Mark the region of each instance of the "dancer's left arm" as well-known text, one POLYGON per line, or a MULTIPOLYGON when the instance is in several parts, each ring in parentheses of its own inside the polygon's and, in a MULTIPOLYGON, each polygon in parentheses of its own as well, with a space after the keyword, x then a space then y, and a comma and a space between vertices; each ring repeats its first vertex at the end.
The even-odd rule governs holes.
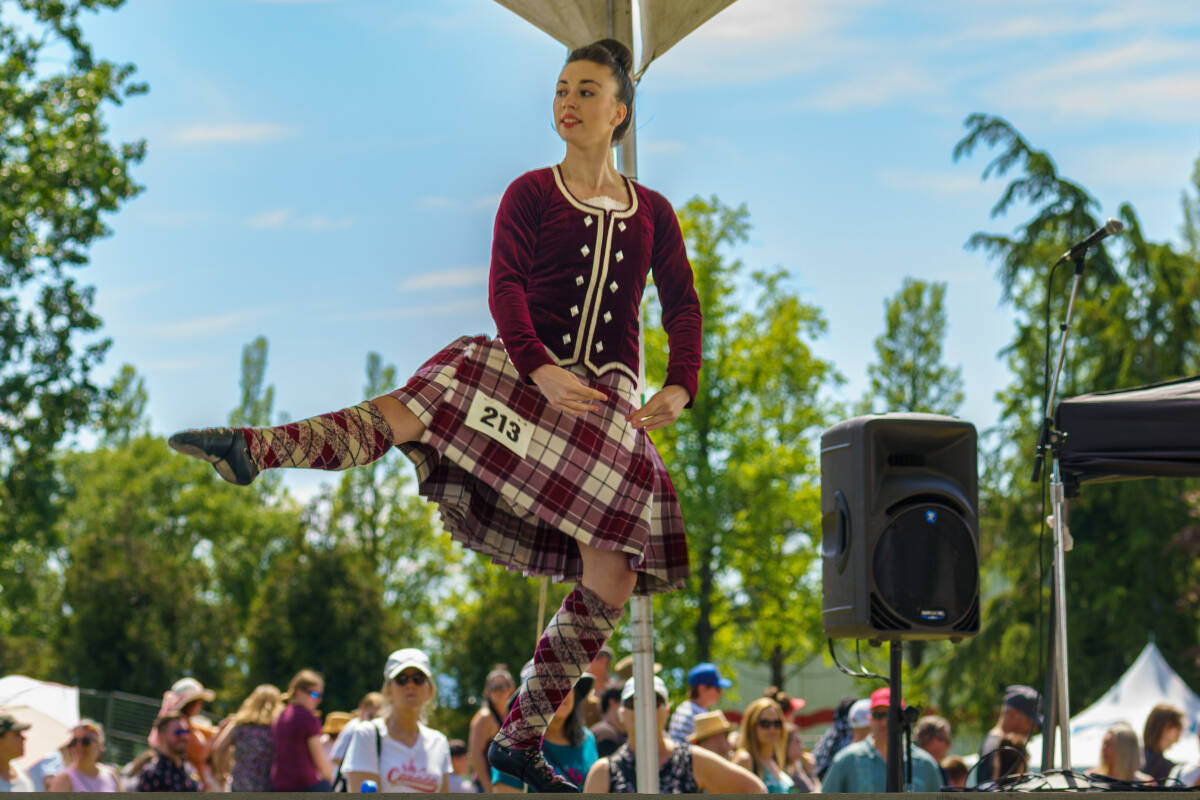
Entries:
POLYGON ((675 422, 684 408, 690 407, 696 395, 701 358, 702 324, 701 308, 694 286, 692 270, 674 209, 662 196, 655 196, 654 246, 650 263, 662 310, 662 324, 668 335, 668 367, 663 389, 658 392, 642 407, 627 417, 633 427, 650 431, 665 427, 675 422))

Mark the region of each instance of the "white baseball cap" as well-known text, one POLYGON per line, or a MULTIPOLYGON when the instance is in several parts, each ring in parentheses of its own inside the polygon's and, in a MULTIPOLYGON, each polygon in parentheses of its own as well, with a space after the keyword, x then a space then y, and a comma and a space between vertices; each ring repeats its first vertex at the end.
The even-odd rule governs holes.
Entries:
MULTIPOLYGON (((661 698, 665 704, 669 704, 669 696, 667 688, 663 680, 656 675, 653 682, 654 690, 657 696, 661 698)), ((621 696, 622 702, 633 697, 635 692, 635 679, 631 678, 624 685, 622 689, 621 696)))
POLYGON ((871 711, 871 702, 869 698, 865 698, 857 701, 851 706, 848 715, 848 721, 851 728, 861 728, 868 727, 870 723, 871 711))
POLYGON ((406 669, 414 668, 424 673, 426 677, 432 680, 432 674, 428 656, 421 650, 414 648, 406 648, 395 651, 389 655, 385 667, 384 674, 385 680, 391 680, 406 669))

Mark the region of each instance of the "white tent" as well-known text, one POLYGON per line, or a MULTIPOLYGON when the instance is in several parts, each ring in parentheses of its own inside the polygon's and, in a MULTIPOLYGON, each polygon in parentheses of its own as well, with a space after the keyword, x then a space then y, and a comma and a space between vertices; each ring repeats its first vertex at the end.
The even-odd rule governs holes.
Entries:
MULTIPOLYGON (((1197 724, 1200 719, 1200 697, 1190 689, 1166 662, 1155 644, 1149 643, 1118 681, 1096 702, 1072 718, 1070 723, 1072 768, 1078 769, 1096 766, 1104 733, 1114 723, 1127 722, 1136 730, 1140 740, 1146 719, 1154 706, 1159 703, 1170 703, 1185 711, 1185 729, 1180 741, 1165 754, 1170 760, 1183 763, 1195 763, 1200 757, 1200 748, 1197 743, 1197 724)), ((1033 768, 1040 767, 1043 740, 1040 735, 1033 738, 1028 746, 1033 768)))
POLYGON ((16 762, 26 768, 64 744, 67 738, 67 732, 79 723, 79 688, 41 681, 17 675, 0 678, 0 713, 8 714, 32 726, 26 735, 25 755, 16 762))

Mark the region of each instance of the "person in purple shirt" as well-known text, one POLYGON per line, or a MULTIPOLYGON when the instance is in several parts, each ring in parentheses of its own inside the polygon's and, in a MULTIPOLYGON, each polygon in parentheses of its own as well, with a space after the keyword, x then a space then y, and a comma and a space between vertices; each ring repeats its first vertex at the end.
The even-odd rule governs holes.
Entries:
POLYGON ((272 725, 274 760, 271 771, 271 781, 274 791, 301 791, 330 792, 334 771, 321 742, 321 723, 316 711, 323 695, 324 681, 320 674, 308 669, 299 672, 291 679, 288 690, 281 698, 285 704, 284 709, 272 725))
POLYGON ((461 544, 515 571, 576 582, 534 649, 535 679, 524 684, 488 750, 490 764, 538 791, 578 791, 578 787, 556 775, 541 755, 540 742, 555 711, 610 636, 631 594, 666 592, 683 586, 689 573, 686 536, 674 488, 648 432, 672 425, 696 397, 701 359, 701 311, 677 216, 666 198, 616 171, 611 150, 633 123, 633 56, 625 45, 607 38, 572 51, 556 79, 551 112, 566 153, 559 164, 526 172, 511 183, 501 199, 494 226, 488 300, 499 336, 462 336, 433 355, 402 388, 337 412, 269 428, 207 428, 176 433, 168 443, 181 453, 209 461, 226 481, 247 485, 264 469, 284 467, 338 470, 375 461, 396 445, 415 463, 420 494, 440 507, 443 524, 461 544), (640 312, 643 294, 651 276, 658 294, 669 352, 666 374, 653 379, 661 388, 642 404, 639 387, 640 312))

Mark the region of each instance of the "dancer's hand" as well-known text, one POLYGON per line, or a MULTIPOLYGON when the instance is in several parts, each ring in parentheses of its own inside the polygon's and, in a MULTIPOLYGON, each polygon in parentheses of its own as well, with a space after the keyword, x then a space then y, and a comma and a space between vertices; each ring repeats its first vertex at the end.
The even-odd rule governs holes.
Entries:
POLYGON ((532 371, 529 375, 552 407, 564 413, 575 416, 581 416, 590 411, 598 411, 599 407, 595 402, 607 400, 606 395, 585 385, 576 374, 556 365, 546 364, 532 371))
POLYGON ((643 406, 625 417, 635 429, 656 430, 672 424, 677 420, 690 398, 687 390, 678 385, 668 385, 658 392, 643 406))

